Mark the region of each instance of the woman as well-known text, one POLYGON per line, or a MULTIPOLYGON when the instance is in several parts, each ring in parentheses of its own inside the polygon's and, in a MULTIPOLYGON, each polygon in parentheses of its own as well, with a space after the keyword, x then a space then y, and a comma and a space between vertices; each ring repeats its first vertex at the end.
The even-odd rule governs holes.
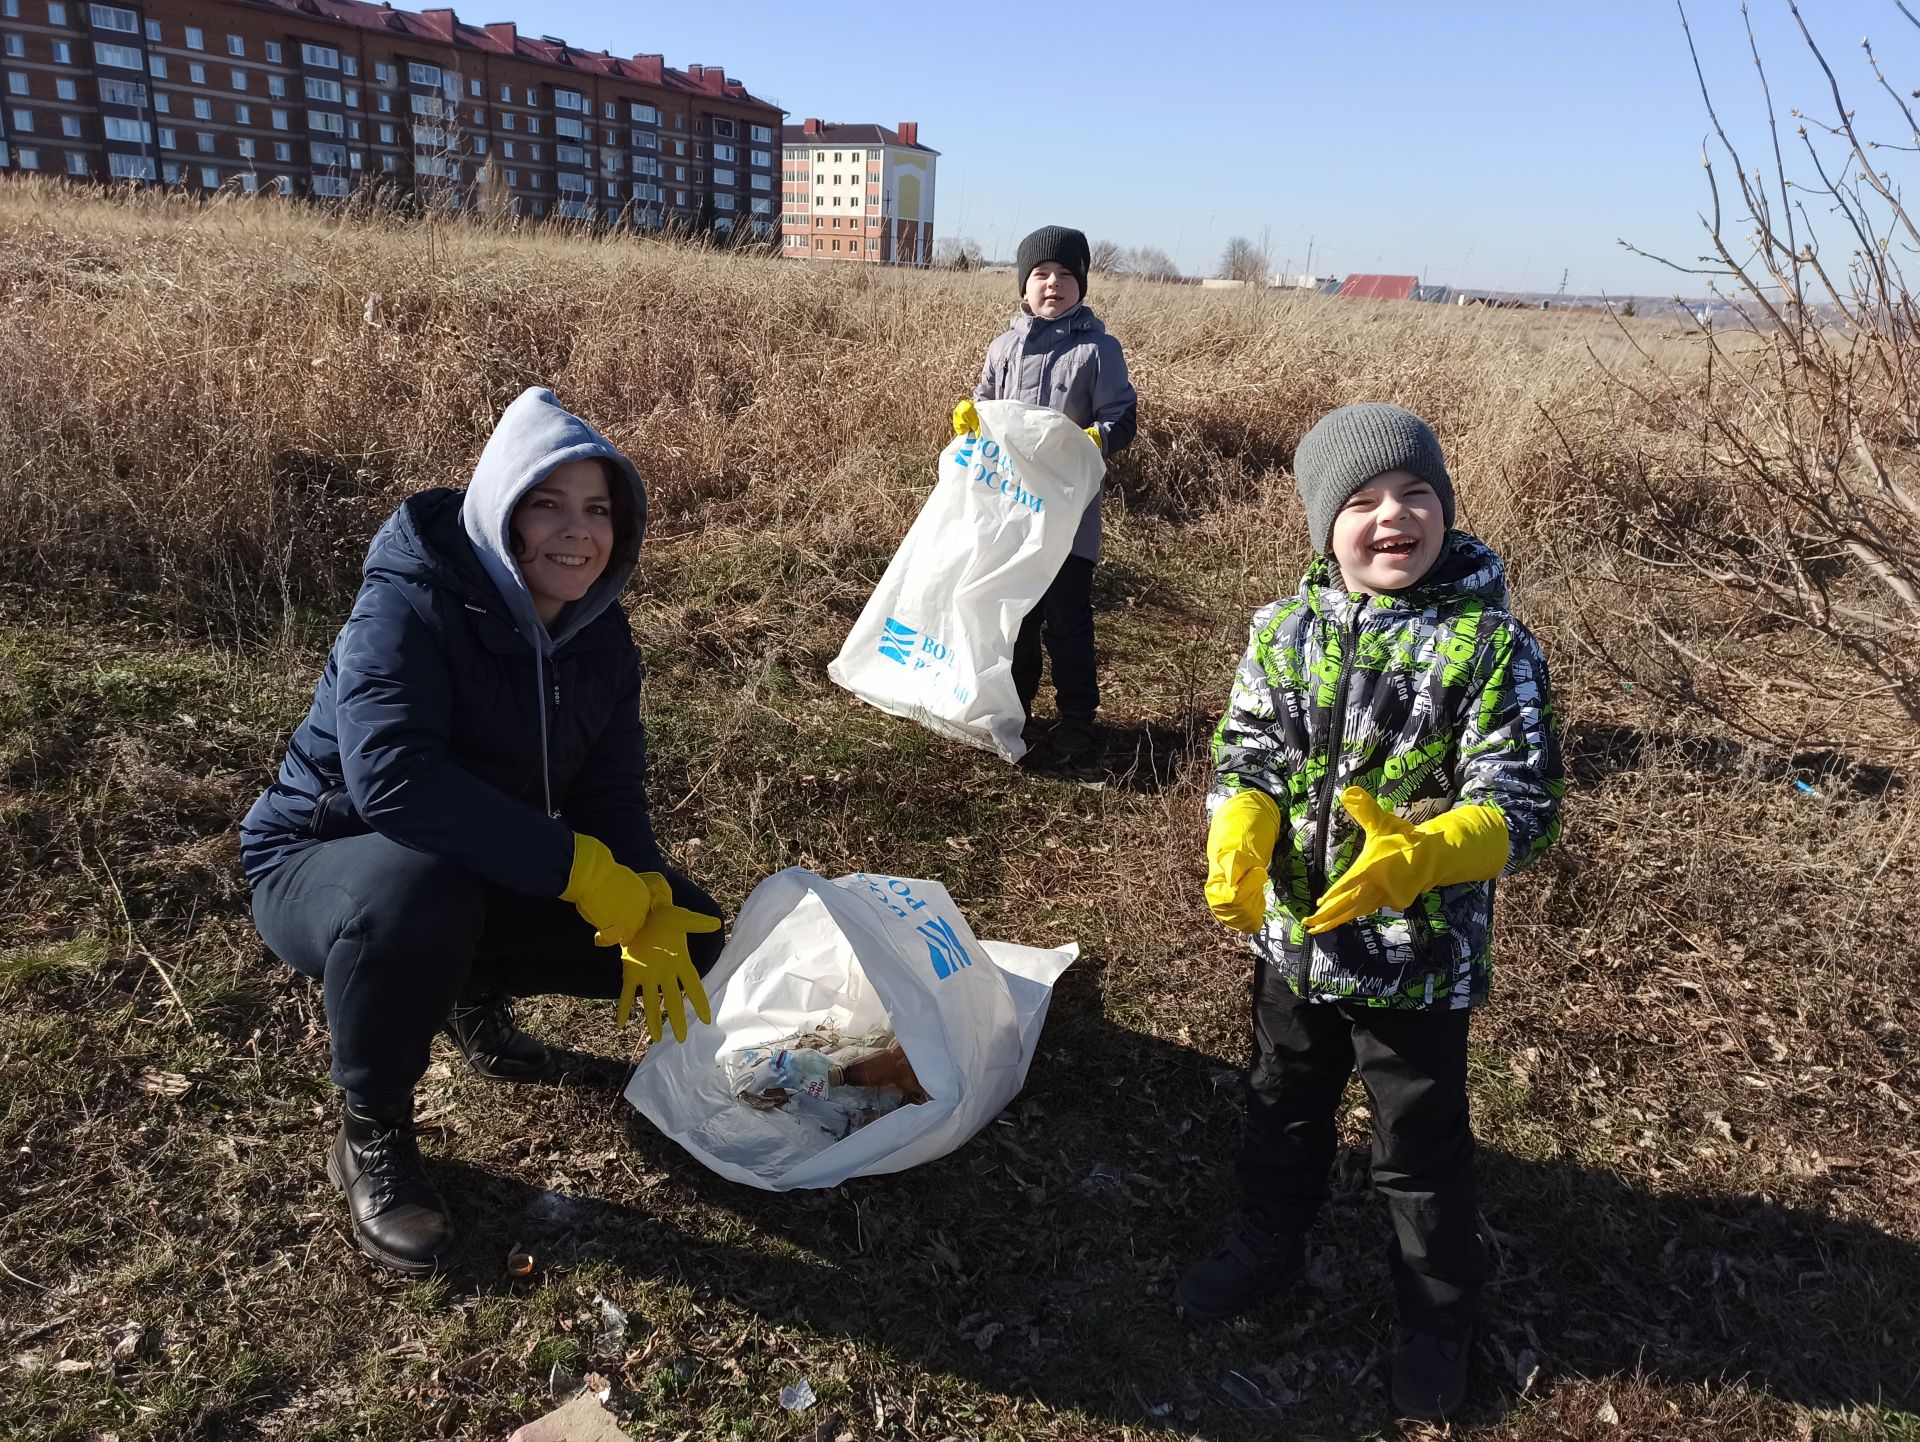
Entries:
POLYGON ((478 1074, 501 1080, 543 1080, 554 1068, 546 1047, 514 1026, 508 996, 551 993, 604 998, 641 979, 656 1040, 661 1010, 684 1037, 684 1001, 708 1020, 699 978, 720 954, 720 908, 704 890, 666 865, 648 818, 638 650, 617 599, 633 573, 645 524, 645 489, 631 461, 545 389, 532 388, 510 404, 487 443, 468 489, 431 489, 405 500, 369 546, 361 589, 276 778, 242 823, 243 858, 259 932, 279 958, 323 984, 336 1084, 344 1091, 345 1120, 328 1156, 328 1175, 345 1192, 353 1234, 362 1250, 390 1267, 422 1275, 443 1263, 453 1238, 445 1204, 425 1176, 413 1130, 413 1095, 436 1031, 445 1031, 478 1074))

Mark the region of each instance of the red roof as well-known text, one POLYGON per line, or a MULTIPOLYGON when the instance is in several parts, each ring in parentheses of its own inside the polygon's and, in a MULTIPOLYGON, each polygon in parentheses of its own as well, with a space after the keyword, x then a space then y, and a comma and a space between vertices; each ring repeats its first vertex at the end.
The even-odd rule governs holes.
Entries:
POLYGON ((777 106, 751 95, 739 81, 727 77, 722 66, 689 65, 684 71, 665 67, 659 55, 638 55, 630 59, 572 49, 562 40, 521 36, 511 22, 476 26, 460 20, 450 7, 414 12, 367 0, 258 0, 280 11, 362 28, 383 30, 428 42, 502 55, 689 93, 704 94, 778 110, 777 106))
POLYGON ((1338 293, 1343 298, 1371 298, 1401 300, 1410 300, 1418 283, 1418 277, 1409 275, 1355 274, 1346 277, 1338 293))

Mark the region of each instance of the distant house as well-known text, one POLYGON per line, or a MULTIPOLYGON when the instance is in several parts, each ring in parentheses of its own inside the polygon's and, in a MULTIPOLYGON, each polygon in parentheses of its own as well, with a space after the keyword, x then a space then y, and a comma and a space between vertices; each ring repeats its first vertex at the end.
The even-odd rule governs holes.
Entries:
POLYGON ((1420 283, 1418 277, 1410 275, 1354 274, 1346 277, 1338 293, 1340 297, 1400 300, 1411 300, 1420 283))

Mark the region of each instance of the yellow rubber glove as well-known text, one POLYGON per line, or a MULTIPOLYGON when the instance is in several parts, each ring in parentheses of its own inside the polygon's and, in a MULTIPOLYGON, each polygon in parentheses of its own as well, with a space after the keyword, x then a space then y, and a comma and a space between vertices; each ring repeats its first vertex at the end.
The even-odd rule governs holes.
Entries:
POLYGON ((1208 873, 1205 894, 1210 910, 1224 925, 1246 934, 1258 931, 1265 921, 1265 895, 1271 859, 1280 832, 1281 814, 1277 803, 1265 791, 1247 790, 1230 797, 1214 813, 1207 840, 1208 873))
POLYGON ((1097 424, 1083 428, 1085 432, 1104 456, 1104 443, 1097 424))
POLYGON ((1382 810, 1372 796, 1359 787, 1348 787, 1341 795, 1342 804, 1366 834, 1366 841, 1352 866, 1328 889, 1303 925, 1316 935, 1384 909, 1403 911, 1421 894, 1446 885, 1496 878, 1507 862, 1510 842, 1505 820, 1496 808, 1482 805, 1461 805, 1418 825, 1382 810))
POLYGON ((970 397, 958 403, 954 408, 951 416, 953 431, 956 436, 967 435, 978 435, 980 428, 980 422, 975 403, 970 397))
POLYGON ((685 1011, 688 1001, 702 1023, 711 1023, 711 1005, 687 945, 687 935, 716 932, 722 925, 720 919, 669 903, 655 907, 638 934, 622 949, 623 984, 616 1012, 616 1027, 623 1030, 629 1019, 636 990, 641 992, 643 1018, 650 1042, 660 1042, 664 1022, 670 1025, 676 1042, 685 1042, 687 1031, 685 1011))
POLYGON ((568 883, 560 898, 573 903, 583 918, 596 929, 595 944, 599 946, 622 945, 638 932, 655 904, 671 903, 671 893, 663 876, 658 872, 638 873, 616 861, 605 845, 589 835, 574 834, 574 860, 568 883))

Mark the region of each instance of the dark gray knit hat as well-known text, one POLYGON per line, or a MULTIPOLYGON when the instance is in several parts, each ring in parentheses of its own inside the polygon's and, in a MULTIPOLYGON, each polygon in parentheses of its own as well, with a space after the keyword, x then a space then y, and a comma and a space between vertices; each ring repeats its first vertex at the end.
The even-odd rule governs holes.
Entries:
POLYGON ((1018 290, 1023 297, 1031 271, 1041 264, 1051 261, 1060 265, 1074 275, 1083 300, 1086 294, 1090 261, 1090 247, 1086 236, 1082 231, 1060 226, 1047 226, 1034 231, 1021 241, 1017 253, 1018 290))
POLYGON ((1405 470, 1430 483, 1441 501, 1446 527, 1454 526, 1455 495, 1438 440, 1430 426, 1408 410, 1390 403, 1366 402, 1340 407, 1320 419, 1301 441, 1294 455, 1294 474, 1306 511, 1311 540, 1316 552, 1327 554, 1334 520, 1348 499, 1373 477, 1389 471, 1405 470))

